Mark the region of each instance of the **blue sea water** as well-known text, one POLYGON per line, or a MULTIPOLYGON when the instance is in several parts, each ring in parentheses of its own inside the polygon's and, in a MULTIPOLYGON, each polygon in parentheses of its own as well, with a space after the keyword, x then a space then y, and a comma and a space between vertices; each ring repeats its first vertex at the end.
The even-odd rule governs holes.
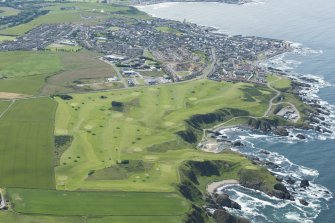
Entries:
MULTIPOLYGON (((181 21, 185 20, 202 25, 216 27, 222 32, 232 35, 238 34, 260 36, 281 39, 300 44, 301 49, 293 53, 285 54, 269 62, 273 66, 287 71, 294 75, 313 75, 324 80, 316 94, 322 100, 329 103, 331 112, 335 112, 331 105, 335 105, 335 0, 260 0, 254 3, 243 5, 232 5, 220 3, 167 3, 138 7, 142 10, 154 16, 181 21)), ((283 202, 267 197, 263 194, 241 188, 230 188, 226 189, 232 197, 243 203, 244 212, 237 213, 252 218, 253 222, 309 222, 330 223, 335 222, 335 203, 334 199, 320 191, 329 190, 335 194, 335 144, 334 135, 325 137, 310 133, 307 141, 303 142, 298 140, 280 139, 273 136, 262 136, 246 131, 233 129, 226 134, 236 138, 243 139, 248 145, 240 151, 249 154, 261 154, 258 149, 265 149, 272 152, 270 156, 264 158, 275 162, 282 167, 280 173, 293 176, 297 179, 307 178, 313 182, 313 186, 308 193, 302 192, 297 195, 308 200, 312 204, 307 208, 295 202, 283 202)))

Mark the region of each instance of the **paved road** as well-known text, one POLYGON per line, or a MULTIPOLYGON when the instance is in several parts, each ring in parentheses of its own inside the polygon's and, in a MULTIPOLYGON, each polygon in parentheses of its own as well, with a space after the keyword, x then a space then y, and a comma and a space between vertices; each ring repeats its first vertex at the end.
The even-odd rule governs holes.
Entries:
POLYGON ((114 64, 111 62, 105 60, 101 58, 98 59, 100 60, 112 66, 112 67, 115 71, 119 79, 124 85, 125 88, 128 88, 129 87, 127 81, 121 74, 115 65, 116 64, 114 64))

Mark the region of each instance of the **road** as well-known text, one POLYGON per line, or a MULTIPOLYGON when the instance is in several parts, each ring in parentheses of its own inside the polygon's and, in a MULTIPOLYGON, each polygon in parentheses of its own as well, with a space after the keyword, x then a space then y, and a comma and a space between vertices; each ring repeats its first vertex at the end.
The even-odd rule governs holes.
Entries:
POLYGON ((215 47, 211 48, 211 63, 203 70, 203 74, 199 77, 203 78, 207 78, 213 71, 215 67, 215 63, 217 62, 215 47))
POLYGON ((101 61, 106 63, 112 66, 112 67, 115 71, 119 79, 124 85, 125 88, 129 88, 129 86, 126 79, 123 77, 115 65, 116 64, 114 64, 111 62, 107 61, 102 58, 99 58, 100 61, 101 59, 101 61))

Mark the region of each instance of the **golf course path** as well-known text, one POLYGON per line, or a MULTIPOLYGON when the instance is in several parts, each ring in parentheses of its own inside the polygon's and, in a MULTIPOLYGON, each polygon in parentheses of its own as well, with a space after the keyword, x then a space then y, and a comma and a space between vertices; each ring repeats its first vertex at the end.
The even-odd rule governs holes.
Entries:
POLYGON ((210 194, 212 194, 216 191, 215 190, 221 187, 227 186, 230 185, 236 185, 240 183, 236 180, 221 180, 223 181, 214 182, 207 185, 207 192, 210 194))

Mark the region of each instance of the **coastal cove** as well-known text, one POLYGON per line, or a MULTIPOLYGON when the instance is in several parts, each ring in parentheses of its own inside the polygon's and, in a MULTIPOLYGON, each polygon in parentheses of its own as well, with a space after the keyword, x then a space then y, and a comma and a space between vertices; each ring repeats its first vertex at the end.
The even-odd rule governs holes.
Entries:
MULTIPOLYGON (((299 49, 294 52, 279 56, 265 63, 265 65, 276 68, 297 76, 313 75, 313 78, 321 80, 315 86, 314 90, 310 90, 310 97, 320 97, 332 112, 335 108, 329 105, 335 105, 335 87, 335 66, 332 60, 335 56, 335 44, 332 40, 335 28, 335 16, 331 16, 335 6, 335 1, 327 0, 322 2, 297 0, 293 2, 288 0, 281 1, 275 0, 265 0, 260 2, 243 5, 232 5, 217 3, 165 3, 156 5, 140 6, 138 8, 154 16, 169 19, 192 22, 200 25, 216 27, 221 32, 233 35, 248 35, 275 38, 299 43, 299 49)), ((335 189, 335 182, 332 165, 335 161, 334 136, 318 136, 311 132, 304 132, 309 138, 303 142, 295 139, 267 136, 261 136, 252 132, 243 131, 243 133, 233 130, 224 134, 245 141, 249 148, 241 152, 247 154, 254 154, 254 150, 263 149, 269 151, 278 162, 290 163, 286 167, 283 163, 283 169, 290 165, 290 171, 301 170, 300 176, 307 177, 316 184, 324 186, 334 193, 335 189)), ((284 222, 334 222, 335 210, 334 199, 326 200, 320 197, 320 203, 314 208, 320 210, 312 213, 317 216, 309 216, 307 221, 302 214, 300 216, 294 213, 294 207, 287 206, 281 210, 290 213, 284 222)), ((256 203, 259 196, 249 191, 229 189, 228 191, 235 198, 242 194, 254 195, 257 199, 245 200, 246 196, 239 199, 243 202, 255 203, 246 206, 248 211, 255 211, 265 215, 273 213, 268 209, 273 205, 273 210, 282 211, 273 204, 256 203)), ((330 116, 330 124, 334 122, 334 117, 330 116)), ((255 222, 262 222, 262 219, 254 219, 255 222)), ((263 201, 268 199, 263 197, 263 201)))

